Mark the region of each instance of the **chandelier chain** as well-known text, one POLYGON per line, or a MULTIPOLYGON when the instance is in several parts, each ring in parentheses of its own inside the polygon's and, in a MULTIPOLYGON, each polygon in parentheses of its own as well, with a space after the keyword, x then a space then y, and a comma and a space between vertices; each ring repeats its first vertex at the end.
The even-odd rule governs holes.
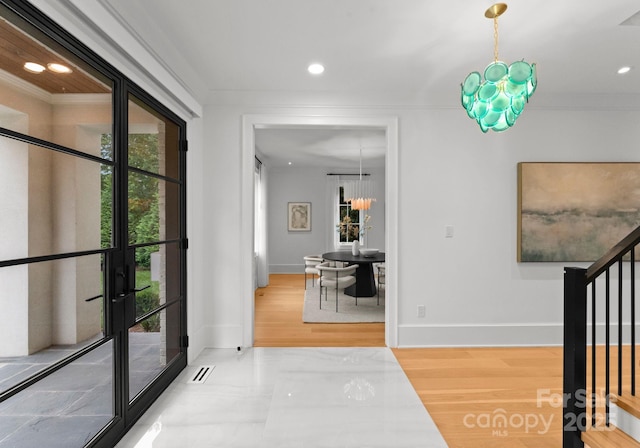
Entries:
POLYGON ((498 52, 498 18, 494 16, 494 60, 496 63, 499 59, 498 52))

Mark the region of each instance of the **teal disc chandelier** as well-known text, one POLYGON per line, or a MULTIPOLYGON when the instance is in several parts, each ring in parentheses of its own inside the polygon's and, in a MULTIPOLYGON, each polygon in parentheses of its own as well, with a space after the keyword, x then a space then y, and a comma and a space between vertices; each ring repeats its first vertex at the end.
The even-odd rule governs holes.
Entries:
POLYGON ((461 102, 469 117, 476 120, 482 132, 486 133, 490 129, 496 132, 502 132, 513 126, 536 89, 537 84, 536 63, 530 64, 523 60, 514 62, 510 66, 498 59, 498 17, 506 11, 507 5, 503 3, 496 3, 485 12, 485 17, 493 19, 494 23, 494 61, 485 68, 483 75, 476 71, 469 74, 461 85, 461 102))

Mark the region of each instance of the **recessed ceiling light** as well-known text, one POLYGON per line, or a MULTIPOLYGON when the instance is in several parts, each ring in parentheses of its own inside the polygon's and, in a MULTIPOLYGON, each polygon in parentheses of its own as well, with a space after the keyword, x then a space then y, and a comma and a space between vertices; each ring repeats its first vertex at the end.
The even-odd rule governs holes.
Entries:
POLYGON ((309 65, 308 69, 309 73, 316 75, 322 74, 324 71, 324 67, 322 64, 316 63, 312 63, 314 64, 309 65))
POLYGON ((65 74, 73 72, 70 68, 64 65, 57 63, 50 63, 46 65, 48 69, 56 73, 65 74))
POLYGON ((43 65, 32 62, 25 62, 23 66, 24 69, 32 73, 37 73, 37 74, 41 73, 46 69, 43 65))
POLYGON ((288 165, 292 165, 292 162, 288 162, 288 165))
POLYGON ((629 66, 622 66, 624 67, 619 68, 617 72, 619 74, 624 74, 628 73, 631 69, 631 67, 629 66))

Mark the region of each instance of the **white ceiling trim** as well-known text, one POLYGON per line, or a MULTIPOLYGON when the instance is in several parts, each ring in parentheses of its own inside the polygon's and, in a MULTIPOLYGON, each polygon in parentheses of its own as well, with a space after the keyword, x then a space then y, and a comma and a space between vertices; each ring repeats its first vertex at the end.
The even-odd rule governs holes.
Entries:
MULTIPOLYGON (((365 92, 340 95, 329 92, 292 92, 258 91, 211 91, 205 104, 215 108, 238 107, 268 107, 274 109, 289 109, 289 108, 333 111, 337 108, 349 110, 365 109, 386 110, 393 112, 398 109, 409 110, 460 110, 464 115, 464 111, 458 100, 447 104, 425 101, 411 92, 365 92)), ((633 93, 617 94, 596 92, 592 93, 576 93, 546 92, 541 86, 535 93, 526 106, 526 110, 536 109, 540 110, 633 111, 640 110, 640 94, 633 93)))
POLYGON ((143 48, 146 53, 170 75, 172 79, 176 81, 192 98, 196 98, 193 92, 177 73, 172 68, 135 29, 122 15, 105 0, 97 0, 111 15, 119 24, 122 28, 126 29, 128 34, 143 48))

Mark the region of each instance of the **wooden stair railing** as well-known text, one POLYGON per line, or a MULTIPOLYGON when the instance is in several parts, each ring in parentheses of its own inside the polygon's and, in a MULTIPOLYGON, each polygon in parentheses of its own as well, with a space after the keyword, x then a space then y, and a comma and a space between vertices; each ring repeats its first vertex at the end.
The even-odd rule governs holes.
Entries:
POLYGON ((617 396, 629 395, 635 396, 636 363, 635 358, 635 249, 640 243, 640 227, 638 227, 588 268, 565 267, 564 280, 564 321, 563 388, 564 398, 563 421, 563 448, 583 448, 586 441, 591 448, 598 447, 602 437, 628 437, 610 422, 611 374, 615 370, 614 386, 617 396), (598 319, 604 314, 604 335, 597 333, 598 319), (612 301, 616 306, 617 316, 611 316, 612 301), (600 378, 598 370, 604 369, 604 378, 600 378), (604 354, 599 353, 598 346, 604 349, 604 354), (596 280, 604 279, 604 286, 596 280), (612 269, 617 278, 612 280, 612 269), (597 364, 601 356, 603 365, 597 364), (626 344, 629 350, 622 351, 626 344), (600 294, 604 288, 604 299, 600 294))

